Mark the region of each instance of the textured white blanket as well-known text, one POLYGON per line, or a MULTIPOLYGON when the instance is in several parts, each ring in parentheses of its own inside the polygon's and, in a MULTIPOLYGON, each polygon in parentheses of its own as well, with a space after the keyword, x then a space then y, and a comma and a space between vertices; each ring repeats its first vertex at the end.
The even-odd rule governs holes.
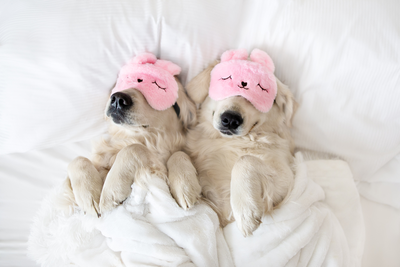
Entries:
POLYGON ((188 211, 181 210, 170 194, 167 185, 159 178, 153 176, 147 191, 133 185, 132 194, 124 203, 113 211, 99 218, 83 215, 78 209, 67 216, 53 207, 54 199, 58 193, 58 188, 45 200, 32 228, 29 244, 31 256, 44 266, 208 266, 359 266, 363 244, 363 226, 358 195, 346 163, 339 161, 317 161, 306 164, 302 162, 301 155, 296 155, 298 163, 294 188, 286 204, 269 216, 265 216, 261 225, 251 237, 243 238, 234 222, 221 230, 215 213, 206 204, 199 204, 188 211), (313 174, 325 177, 319 178, 324 189, 307 176, 307 166, 313 174), (332 203, 338 215, 338 219, 328 206, 332 203), (329 191, 329 202, 325 197, 324 190, 329 191))
POLYGON ((132 194, 125 202, 113 211, 98 218, 84 214, 76 209, 70 216, 54 208, 53 203, 59 193, 59 189, 55 190, 44 202, 42 208, 34 222, 29 243, 30 254, 43 266, 95 266, 220 266, 232 266, 231 258, 219 224, 217 216, 211 208, 204 204, 198 204, 189 211, 185 211, 179 207, 171 196, 167 185, 161 178, 153 177, 147 191, 133 185, 132 194))
MULTIPOLYGON (((264 216, 262 225, 250 237, 244 238, 233 223, 224 228, 225 236, 231 250, 234 261, 237 266, 328 266, 345 267, 350 266, 350 260, 349 249, 345 234, 338 220, 328 206, 322 202, 325 198, 324 190, 307 176, 307 166, 303 163, 299 163, 296 169, 295 185, 286 203, 270 215, 264 216)), ((296 155, 299 162, 300 155, 296 155)))

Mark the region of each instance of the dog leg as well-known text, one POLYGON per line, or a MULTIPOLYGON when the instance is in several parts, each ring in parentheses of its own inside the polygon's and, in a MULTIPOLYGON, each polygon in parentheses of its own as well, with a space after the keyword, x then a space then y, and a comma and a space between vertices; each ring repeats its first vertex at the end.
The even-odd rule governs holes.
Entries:
POLYGON ((293 174, 290 168, 278 160, 262 160, 253 156, 247 155, 241 157, 235 164, 232 171, 231 190, 231 206, 233 214, 239 228, 244 236, 251 235, 260 225, 263 214, 272 211, 275 206, 282 202, 290 190, 293 180, 293 174))
POLYGON ((103 180, 95 167, 89 159, 82 157, 78 157, 69 164, 68 169, 68 176, 66 181, 64 184, 64 189, 68 191, 65 192, 69 199, 74 199, 77 205, 86 213, 91 214, 96 216, 100 216, 100 210, 98 204, 100 200, 100 196, 102 189, 103 184, 103 180), (71 191, 72 189, 73 197, 71 191))
POLYGON ((100 198, 100 209, 102 213, 110 210, 122 203, 130 194, 132 190, 131 185, 135 182, 142 186, 145 186, 146 178, 151 174, 156 174, 157 176, 166 178, 166 168, 162 163, 158 161, 156 156, 147 148, 140 144, 133 144, 122 149, 117 155, 115 161, 106 178, 100 198))
POLYGON ((244 236, 251 235, 258 227, 261 222, 263 211, 262 191, 261 180, 262 178, 256 168, 263 164, 260 160, 252 156, 242 156, 235 164, 232 170, 231 179, 231 195, 230 199, 232 211, 238 227, 244 236))
POLYGON ((177 151, 169 159, 167 163, 169 184, 171 192, 176 201, 182 208, 186 210, 191 208, 197 201, 200 197, 201 189, 197 176, 197 173, 188 155, 181 151, 177 151))

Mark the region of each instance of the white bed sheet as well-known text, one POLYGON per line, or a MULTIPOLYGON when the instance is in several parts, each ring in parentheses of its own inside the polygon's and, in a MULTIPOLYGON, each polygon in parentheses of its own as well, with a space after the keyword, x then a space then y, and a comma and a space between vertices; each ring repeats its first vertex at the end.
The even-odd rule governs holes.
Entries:
MULTIPOLYGON (((32 219, 40 206, 41 201, 51 188, 61 183, 67 175, 66 169, 69 162, 78 155, 90 156, 90 141, 78 142, 38 151, 33 151, 22 154, 12 154, 0 156, 0 266, 21 266, 28 267, 37 265, 26 256, 26 244, 32 219)), ((392 207, 368 200, 362 197, 361 201, 364 214, 366 229, 366 242, 362 267, 369 267, 383 266, 388 267, 395 267, 400 265, 400 218, 400 211, 392 207)))
POLYGON ((90 142, 80 142, 56 147, 49 149, 21 154, 11 154, 0 157, 0 266, 8 267, 15 266, 35 266, 37 265, 26 256, 29 231, 32 220, 38 209, 44 196, 48 194, 51 188, 61 183, 67 174, 67 166, 70 161, 78 155, 88 156, 90 149, 90 142))

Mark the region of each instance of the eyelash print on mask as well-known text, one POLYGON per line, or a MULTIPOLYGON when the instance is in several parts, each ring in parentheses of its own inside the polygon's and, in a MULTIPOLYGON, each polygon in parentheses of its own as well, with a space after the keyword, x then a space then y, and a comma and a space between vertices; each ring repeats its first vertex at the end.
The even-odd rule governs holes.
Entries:
POLYGON ((223 80, 232 79, 231 75, 225 78, 220 78, 223 80))
POLYGON ((262 90, 267 92, 268 94, 268 89, 264 89, 263 86, 262 88, 260 84, 257 84, 262 90))
POLYGON ((163 88, 158 85, 156 81, 152 82, 152 83, 157 85, 157 87, 165 91, 166 91, 166 88, 163 88))

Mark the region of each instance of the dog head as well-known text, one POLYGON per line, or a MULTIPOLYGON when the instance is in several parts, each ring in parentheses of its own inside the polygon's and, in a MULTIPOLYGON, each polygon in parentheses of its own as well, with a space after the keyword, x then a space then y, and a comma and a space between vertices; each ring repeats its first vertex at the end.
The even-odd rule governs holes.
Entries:
POLYGON ((180 68, 176 65, 168 61, 157 60, 155 56, 149 53, 144 53, 137 56, 121 69, 118 80, 106 107, 106 117, 110 119, 113 124, 119 127, 130 129, 134 127, 163 129, 170 128, 177 130, 180 128, 188 128, 195 123, 196 119, 195 106, 188 98, 180 82, 175 76, 180 73, 180 68))
MULTIPOLYGON (((233 137, 244 136, 251 132, 259 130, 279 132, 291 126, 291 121, 297 105, 289 88, 279 81, 273 74, 274 67, 272 62, 269 57, 266 58, 265 69, 251 72, 257 74, 252 76, 247 74, 248 68, 244 69, 240 69, 236 66, 221 69, 221 64, 229 64, 233 65, 240 61, 246 61, 247 57, 247 52, 233 53, 229 51, 224 53, 222 57, 223 62, 216 61, 211 64, 202 72, 189 82, 186 88, 189 96, 195 103, 200 104, 199 117, 199 123, 209 123, 222 137, 233 137), (269 95, 263 95, 268 88, 269 95), (225 81, 229 83, 224 85, 225 81), (259 89, 257 85, 261 85, 259 89)), ((254 50, 250 57, 254 62, 256 57, 252 57, 254 50)), ((257 54, 261 50, 256 50, 257 54)))

